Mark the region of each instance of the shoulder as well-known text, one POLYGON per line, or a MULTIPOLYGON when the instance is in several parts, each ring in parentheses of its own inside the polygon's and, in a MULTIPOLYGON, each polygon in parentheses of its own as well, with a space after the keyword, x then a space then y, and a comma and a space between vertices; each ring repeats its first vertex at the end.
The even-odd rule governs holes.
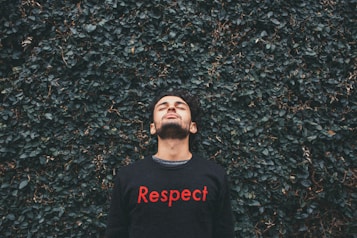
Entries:
POLYGON ((211 181, 215 186, 219 190, 223 189, 227 186, 228 182, 228 176, 225 169, 220 165, 215 162, 216 161, 206 159, 196 155, 197 156, 193 157, 195 163, 194 164, 195 168, 194 169, 198 175, 197 176, 203 179, 203 178, 207 179, 203 181, 211 181))
POLYGON ((218 164, 214 161, 203 158, 201 156, 197 155, 193 155, 193 159, 195 160, 195 164, 201 168, 199 169, 204 169, 211 172, 216 173, 220 175, 225 175, 226 173, 225 169, 220 165, 218 164))
POLYGON ((142 171, 147 170, 151 163, 150 164, 150 160, 149 156, 148 156, 143 159, 136 161, 128 165, 122 167, 118 169, 117 175, 117 179, 121 179, 129 177, 135 176, 138 174, 142 173, 142 171))

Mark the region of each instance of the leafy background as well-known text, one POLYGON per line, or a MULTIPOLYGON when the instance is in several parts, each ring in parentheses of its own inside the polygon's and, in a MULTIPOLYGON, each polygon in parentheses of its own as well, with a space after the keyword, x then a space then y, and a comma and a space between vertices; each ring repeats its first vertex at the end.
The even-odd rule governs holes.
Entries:
POLYGON ((250 1, 217 0, 207 1, 166 0, 138 1, 119 0, 91 1, 0 0, 1 6, 0 29, 0 156, 1 205, 0 212, 0 233, 2 237, 103 237, 113 181, 117 169, 154 152, 155 140, 148 133, 149 122, 147 105, 158 91, 174 87, 186 88, 199 95, 205 111, 202 121, 198 152, 224 166, 231 178, 232 200, 236 224, 237 237, 356 237, 356 176, 356 133, 357 29, 356 0, 284 1, 280 0, 250 1))

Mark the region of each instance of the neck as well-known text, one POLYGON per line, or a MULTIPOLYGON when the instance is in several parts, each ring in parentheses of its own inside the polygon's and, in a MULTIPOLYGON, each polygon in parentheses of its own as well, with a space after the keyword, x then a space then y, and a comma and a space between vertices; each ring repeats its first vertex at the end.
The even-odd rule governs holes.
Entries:
POLYGON ((187 160, 191 158, 192 156, 191 152, 189 150, 189 145, 188 136, 187 138, 182 140, 176 139, 168 139, 162 140, 159 136, 158 139, 158 150, 155 156, 161 159, 166 160, 174 161, 187 160))

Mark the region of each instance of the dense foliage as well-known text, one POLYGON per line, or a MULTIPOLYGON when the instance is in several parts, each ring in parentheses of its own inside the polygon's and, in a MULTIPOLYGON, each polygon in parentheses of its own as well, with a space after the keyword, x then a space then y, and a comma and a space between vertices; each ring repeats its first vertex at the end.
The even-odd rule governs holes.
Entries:
POLYGON ((146 108, 152 97, 160 90, 175 87, 186 88, 199 95, 204 108, 198 152, 225 167, 231 178, 232 199, 238 237, 352 237, 357 235, 356 221, 357 177, 356 154, 357 102, 356 98, 357 64, 357 0, 285 1, 281 0, 227 1, 219 0, 206 1, 168 0, 137 1, 119 0, 91 1, 0 0, 1 5, 0 26, 0 180, 1 184, 0 233, 2 237, 103 237, 112 183, 117 169, 155 151, 155 140, 148 133, 149 120, 146 108))

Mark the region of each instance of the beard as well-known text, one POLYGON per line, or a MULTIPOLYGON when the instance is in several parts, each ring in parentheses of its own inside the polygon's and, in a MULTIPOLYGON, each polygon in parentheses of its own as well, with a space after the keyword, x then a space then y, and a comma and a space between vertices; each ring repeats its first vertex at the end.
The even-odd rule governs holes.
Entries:
POLYGON ((181 127, 179 124, 175 123, 166 123, 161 126, 161 128, 157 129, 157 130, 156 134, 162 139, 179 139, 181 140, 186 138, 190 133, 189 129, 181 127))

